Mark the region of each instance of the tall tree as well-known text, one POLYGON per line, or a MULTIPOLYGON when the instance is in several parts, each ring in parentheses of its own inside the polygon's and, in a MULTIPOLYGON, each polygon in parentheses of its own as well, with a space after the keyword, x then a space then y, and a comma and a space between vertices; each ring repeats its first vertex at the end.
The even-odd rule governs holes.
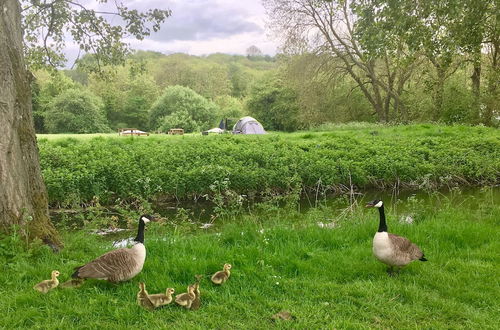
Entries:
POLYGON ((336 62, 335 67, 349 75, 361 90, 371 105, 380 121, 385 122, 391 120, 391 108, 400 116, 405 117, 405 108, 401 98, 405 83, 409 79, 412 68, 411 62, 397 61, 402 48, 396 52, 366 52, 365 48, 357 34, 358 22, 358 17, 354 11, 353 1, 345 0, 264 0, 264 4, 271 19, 271 27, 275 30, 276 34, 284 38, 283 43, 284 49, 296 53, 311 52, 318 55, 330 55, 322 57, 336 62))
POLYGON ((74 40, 78 42, 83 50, 96 52, 97 67, 103 62, 119 61, 127 47, 120 39, 129 34, 141 38, 151 32, 146 23, 151 22, 155 31, 159 28, 159 24, 171 13, 166 10, 153 10, 143 13, 119 5, 116 12, 102 13, 85 8, 78 0, 65 0, 41 1, 37 0, 23 1, 23 15, 21 15, 21 2, 14 0, 0 0, 0 115, 0 175, 0 227, 5 231, 11 230, 14 225, 18 225, 28 237, 41 239, 54 247, 60 246, 61 242, 49 218, 47 193, 41 174, 32 114, 30 79, 23 53, 23 34, 27 45, 28 56, 35 63, 61 64, 63 59, 62 52, 65 32, 69 30, 74 40), (125 22, 125 27, 110 24, 103 15, 121 16, 125 22), (53 45, 55 49, 48 48, 53 45))
POLYGON ((361 0, 356 2, 355 7, 359 18, 360 34, 369 50, 393 50, 400 49, 401 45, 393 42, 394 38, 398 38, 411 55, 422 54, 430 63, 433 69, 430 73, 434 106, 433 119, 437 120, 442 117, 445 82, 461 66, 467 62, 472 64, 471 84, 474 103, 469 116, 470 123, 479 121, 481 73, 482 56, 481 52, 483 41, 494 20, 497 0, 486 0, 482 1, 468 0, 419 1, 411 0, 361 0))

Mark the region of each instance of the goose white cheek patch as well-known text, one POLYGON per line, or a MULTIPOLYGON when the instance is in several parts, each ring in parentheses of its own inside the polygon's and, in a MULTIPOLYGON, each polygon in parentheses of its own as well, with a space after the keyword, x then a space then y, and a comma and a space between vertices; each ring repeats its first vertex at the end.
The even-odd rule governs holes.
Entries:
POLYGON ((146 223, 150 222, 150 220, 148 218, 144 217, 140 218, 146 223))
POLYGON ((381 202, 380 200, 375 206, 375 207, 380 208, 383 204, 382 200, 381 202))

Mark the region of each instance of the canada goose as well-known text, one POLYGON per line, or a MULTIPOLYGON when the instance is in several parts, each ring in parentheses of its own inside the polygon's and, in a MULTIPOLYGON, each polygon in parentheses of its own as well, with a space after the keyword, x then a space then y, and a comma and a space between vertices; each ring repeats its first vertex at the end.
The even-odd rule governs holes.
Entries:
POLYGON ((233 267, 229 264, 224 264, 223 270, 221 271, 216 272, 211 278, 211 281, 215 284, 219 285, 224 283, 230 276, 230 269, 233 267))
POLYGON ((165 294, 161 293, 162 294, 151 294, 149 295, 149 299, 155 308, 165 305, 169 304, 173 301, 172 294, 176 291, 172 288, 167 288, 165 294))
POLYGON ((195 299, 193 301, 191 306, 191 310, 195 310, 199 309, 201 305, 201 301, 200 284, 203 275, 196 275, 195 278, 196 278, 196 282, 193 284, 194 286, 195 299))
POLYGON ((389 275, 393 275, 393 268, 399 270, 404 266, 415 260, 427 261, 419 247, 406 238, 392 234, 387 232, 387 227, 383 202, 380 200, 375 200, 366 204, 366 207, 375 207, 379 209, 380 221, 378 230, 373 239, 373 252, 376 258, 389 266, 388 271, 389 275))
POLYGON ((42 293, 46 293, 51 290, 55 288, 59 285, 59 282, 57 278, 60 274, 60 272, 56 270, 55 270, 51 272, 51 279, 49 280, 45 280, 35 285, 33 288, 38 291, 42 293))
POLYGON ((139 218, 138 233, 135 239, 136 243, 132 248, 122 248, 110 251, 82 266, 76 267, 72 277, 82 279, 91 278, 105 280, 115 283, 128 280, 140 273, 143 267, 146 256, 146 250, 144 244, 144 234, 145 224, 151 221, 152 217, 148 215, 143 215, 139 218))
POLYGON ((139 282, 139 291, 137 294, 137 304, 142 307, 149 310, 153 310, 154 306, 152 302, 149 297, 149 295, 145 288, 145 283, 141 282, 139 282))
POLYGON ((195 292, 195 286, 193 285, 189 285, 187 289, 187 293, 183 293, 176 296, 175 298, 175 302, 181 306, 185 307, 186 309, 190 309, 192 304, 196 297, 195 292))

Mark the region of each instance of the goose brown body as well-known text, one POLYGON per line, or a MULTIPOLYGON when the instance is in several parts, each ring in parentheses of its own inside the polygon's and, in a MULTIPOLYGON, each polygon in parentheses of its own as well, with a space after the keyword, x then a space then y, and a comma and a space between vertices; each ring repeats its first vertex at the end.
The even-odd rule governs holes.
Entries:
POLYGON ((107 252, 101 256, 83 266, 77 268, 73 276, 75 278, 90 278, 106 280, 114 283, 128 280, 140 273, 143 267, 146 255, 146 249, 142 243, 138 243, 130 248, 123 248, 107 252))
POLYGON ((373 253, 378 260, 390 266, 402 267, 417 259, 421 259, 424 255, 418 246, 410 241, 410 240, 404 237, 385 232, 386 233, 376 233, 373 240, 373 253))
POLYGON ((145 223, 150 222, 150 217, 146 215, 142 215, 139 220, 138 233, 135 239, 137 243, 130 248, 122 248, 108 252, 80 267, 76 267, 72 277, 76 279, 85 279, 89 278, 105 280, 115 283, 128 280, 134 277, 142 271, 146 256, 146 249, 144 245, 144 233, 145 223))

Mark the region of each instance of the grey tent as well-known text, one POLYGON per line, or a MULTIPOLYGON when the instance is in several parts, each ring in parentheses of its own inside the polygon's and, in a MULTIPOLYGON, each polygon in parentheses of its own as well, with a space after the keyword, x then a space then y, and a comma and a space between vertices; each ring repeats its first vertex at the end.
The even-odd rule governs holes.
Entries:
POLYGON ((233 129, 233 133, 236 134, 266 134, 266 133, 262 125, 255 119, 251 117, 247 116, 242 118, 234 125, 233 129))

